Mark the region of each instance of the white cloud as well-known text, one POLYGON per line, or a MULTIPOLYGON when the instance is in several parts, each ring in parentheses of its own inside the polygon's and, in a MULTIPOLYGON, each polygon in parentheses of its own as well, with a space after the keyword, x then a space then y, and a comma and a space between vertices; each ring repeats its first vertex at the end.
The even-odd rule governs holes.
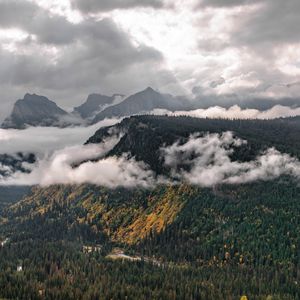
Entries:
POLYGON ((296 159, 287 154, 283 154, 273 148, 271 148, 260 154, 254 160, 245 162, 232 160, 231 156, 236 148, 246 144, 246 141, 233 136, 232 132, 225 132, 221 134, 193 134, 185 142, 179 141, 170 146, 161 148, 162 157, 166 166, 170 168, 170 175, 158 176, 144 163, 125 153, 119 157, 106 155, 119 141, 123 134, 113 135, 99 144, 90 144, 83 146, 66 147, 42 158, 36 164, 23 166, 31 170, 30 174, 19 172, 12 173, 9 169, 4 170, 11 176, 1 178, 0 185, 34 185, 47 186, 55 184, 81 184, 88 183, 113 188, 121 186, 128 188, 139 187, 150 188, 158 184, 176 184, 180 182, 186 182, 193 185, 208 187, 220 184, 237 184, 250 182, 258 180, 271 180, 284 175, 289 175, 300 179, 300 162, 296 159))
POLYGON ((181 111, 171 112, 167 110, 161 109, 154 109, 151 113, 160 115, 179 116, 188 116, 200 118, 211 118, 234 119, 272 119, 284 117, 299 116, 300 114, 300 108, 293 108, 285 106, 276 105, 270 109, 265 111, 261 111, 256 109, 241 109, 237 104, 227 109, 219 106, 211 107, 207 109, 199 109, 188 111, 181 111))
POLYGON ((128 158, 125 154, 120 157, 111 157, 105 158, 104 155, 115 146, 120 139, 120 136, 113 136, 99 144, 91 144, 83 146, 74 146, 59 150, 37 162, 30 174, 26 174, 19 172, 12 174, 9 178, 4 178, 0 181, 0 185, 36 185, 47 186, 55 184, 79 184, 88 183, 114 188, 120 186, 129 188, 138 186, 147 187, 153 185, 154 181, 153 172, 148 169, 144 163, 138 162, 133 158, 128 158))
POLYGON ((254 161, 246 162, 232 161, 230 156, 234 151, 233 147, 240 147, 245 141, 235 138, 231 132, 226 132, 222 134, 208 134, 204 136, 196 135, 192 135, 185 143, 181 144, 178 142, 170 146, 161 149, 163 157, 167 166, 171 167, 173 179, 177 181, 184 181, 194 185, 204 186, 207 187, 225 183, 229 184, 244 183, 260 180, 270 180, 278 177, 282 175, 290 175, 300 179, 300 162, 287 154, 283 154, 272 148, 259 155, 254 161))
POLYGON ((30 127, 24 130, 6 129, 0 129, 0 154, 14 154, 18 152, 28 153, 32 153, 36 154, 40 157, 44 156, 46 153, 50 154, 54 151, 69 146, 81 145, 97 130, 101 127, 114 125, 120 121, 120 119, 106 119, 92 126, 84 127, 71 127, 67 128, 45 127, 30 127))

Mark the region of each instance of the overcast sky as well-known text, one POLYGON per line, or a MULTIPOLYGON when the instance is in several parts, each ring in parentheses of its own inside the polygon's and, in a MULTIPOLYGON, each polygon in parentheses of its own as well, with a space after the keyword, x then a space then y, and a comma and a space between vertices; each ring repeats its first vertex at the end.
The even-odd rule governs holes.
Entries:
POLYGON ((178 94, 219 95, 235 94, 241 97, 298 97, 300 90, 300 0, 132 0, 0 0, 0 119, 7 113, 13 103, 27 92, 45 95, 64 107, 71 107, 84 101, 88 93, 97 92, 106 94, 121 93, 126 95, 151 86, 163 92, 178 94))

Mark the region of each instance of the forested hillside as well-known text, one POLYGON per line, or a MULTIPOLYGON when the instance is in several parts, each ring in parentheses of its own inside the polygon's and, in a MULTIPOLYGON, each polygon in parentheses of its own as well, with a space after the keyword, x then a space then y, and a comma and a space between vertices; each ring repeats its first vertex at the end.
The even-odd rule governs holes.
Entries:
MULTIPOLYGON (((0 220, 0 238, 4 242, 0 250, 0 297, 17 299, 240 299, 243 295, 250 299, 300 299, 300 201, 300 187, 298 178, 290 176, 282 176, 271 180, 262 180, 241 184, 216 184, 209 188, 185 183, 177 184, 159 184, 152 188, 111 189, 93 185, 56 185, 43 188, 34 187, 31 193, 22 200, 3 209, 0 220)), ((233 131, 235 135, 249 142, 234 150, 230 158, 237 161, 250 161, 265 148, 274 147, 297 158, 300 154, 300 123, 298 118, 282 119, 271 121, 234 121, 144 116, 129 118, 112 128, 100 129, 87 143, 98 143, 116 130, 123 131, 123 136, 119 142, 107 155, 120 155, 127 152, 146 163, 160 175, 169 172, 160 158, 160 149, 163 144, 170 145, 179 139, 185 139, 192 133, 233 131)))
POLYGON ((213 119, 203 119, 180 116, 181 117, 172 117, 147 115, 128 118, 116 125, 111 127, 102 128, 98 131, 86 143, 99 143, 113 132, 120 131, 125 133, 120 141, 107 155, 120 155, 128 152, 138 160, 141 160, 150 165, 151 169, 159 173, 163 172, 163 163, 160 158, 160 147, 166 145, 170 145, 180 139, 184 140, 194 133, 221 133, 227 131, 231 131, 238 137, 247 141, 247 145, 235 150, 236 159, 245 160, 251 160, 260 152, 269 147, 274 147, 280 151, 285 153, 289 153, 300 158, 300 117, 270 120, 235 120, 213 119))

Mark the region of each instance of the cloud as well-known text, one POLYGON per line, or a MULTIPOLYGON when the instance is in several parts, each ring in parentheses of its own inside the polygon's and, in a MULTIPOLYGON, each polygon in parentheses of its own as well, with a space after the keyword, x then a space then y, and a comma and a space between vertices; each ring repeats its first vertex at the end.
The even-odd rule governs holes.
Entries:
POLYGON ((0 23, 1 27, 16 27, 20 24, 33 20, 31 20, 34 16, 38 9, 38 8, 39 7, 34 4, 27 1, 19 1, 1 0, 0 3, 0 23))
POLYGON ((288 97, 296 99, 300 91, 300 85, 286 85, 300 80, 299 42, 297 29, 300 25, 298 16, 299 0, 291 0, 286 3, 279 0, 232 0, 172 1, 173 9, 163 9, 170 1, 149 0, 141 1, 131 0, 117 1, 73 0, 73 9, 69 1, 12 0, 0 0, 0 63, 1 117, 8 113, 12 102, 27 92, 47 95, 65 107, 77 106, 89 93, 98 92, 105 94, 122 93, 128 95, 147 86, 152 86, 168 93, 188 93, 196 86, 195 93, 208 97, 219 97, 219 102, 223 101, 226 95, 236 95, 237 102, 243 98, 254 99, 288 97), (202 9, 195 10, 195 3, 202 9))
POLYGON ((95 13, 117 9, 126 9, 140 7, 145 7, 162 8, 164 4, 162 0, 106 0, 100 0, 102 1, 94 0, 71 0, 72 3, 74 7, 80 10, 84 13, 95 13))
POLYGON ((225 79, 222 77, 220 77, 220 78, 211 82, 210 85, 211 88, 216 88, 216 87, 225 83, 225 79))
POLYGON ((286 84, 287 89, 288 88, 291 88, 295 86, 299 86, 300 85, 300 81, 296 81, 298 82, 294 82, 286 84))
POLYGON ((49 127, 30 127, 24 130, 6 129, 0 129, 0 141, 1 145, 0 150, 0 154, 4 154, 13 155, 19 152, 36 154, 41 157, 48 153, 49 154, 53 153, 53 151, 61 149, 65 147, 79 145, 77 144, 82 144, 101 127, 114 125, 120 121, 120 119, 106 119, 92 126, 84 127, 61 128, 49 127))
MULTIPOLYGON (((287 3, 279 0, 231 0, 227 1, 219 0, 201 0, 195 1, 200 9, 190 12, 190 20, 197 25, 198 31, 194 35, 197 42, 197 50, 189 50, 184 57, 182 53, 179 62, 184 62, 180 74, 184 79, 184 83, 191 91, 194 86, 201 86, 204 94, 212 94, 219 97, 222 101, 222 95, 235 94, 240 98, 245 97, 257 99, 267 97, 271 99, 283 97, 298 97, 300 89, 294 85, 292 89, 280 86, 281 82, 299 82, 300 71, 299 64, 299 36, 297 30, 300 24, 298 14, 300 2, 296 0, 292 0, 287 3), (212 90, 210 83, 220 75, 227 81, 212 90), (263 85, 272 87, 266 90, 262 89, 263 85)), ((181 11, 180 3, 177 9, 181 11)), ((179 73, 177 64, 175 70, 179 73)))
POLYGON ((4 164, 1 161, 0 164, 0 180, 5 177, 9 177, 13 176, 13 175, 15 171, 15 170, 12 166, 4 164))
MULTIPOLYGON (((0 63, 5 74, 1 71, 0 76, 3 83, 10 83, 16 85, 37 85, 41 88, 48 89, 67 89, 80 87, 85 88, 100 85, 101 80, 105 81, 107 77, 112 76, 116 77, 121 76, 133 69, 137 71, 136 67, 140 64, 154 64, 162 61, 162 57, 158 50, 142 45, 137 48, 132 44, 127 35, 119 29, 113 21, 109 19, 104 19, 99 21, 88 20, 81 24, 71 26, 78 26, 74 42, 61 48, 57 47, 52 52, 50 47, 42 48, 40 52, 33 55, 32 51, 39 49, 40 45, 35 41, 29 41, 27 45, 19 45, 28 50, 28 53, 22 51, 10 52, 3 49, 0 53, 0 63), (80 70, 88 70, 84 73, 80 70)), ((62 31, 65 29, 46 27, 52 32, 62 31)), ((47 39, 46 35, 43 34, 42 39, 47 39)))
POLYGON ((262 111, 255 109, 241 109, 237 104, 227 109, 219 106, 210 107, 206 109, 199 109, 187 111, 179 111, 171 112, 167 110, 161 109, 154 109, 151 113, 159 115, 180 116, 188 116, 200 118, 210 118, 233 119, 273 119, 285 117, 291 117, 300 115, 300 107, 296 108, 292 108, 287 106, 277 105, 274 106, 270 109, 262 111))
POLYGON ((87 17, 76 23, 69 21, 65 15, 58 15, 38 5, 33 1, 16 1, 0 0, 0 72, 1 108, 6 109, 5 115, 8 114, 9 105, 22 95, 28 92, 49 96, 62 106, 69 108, 81 103, 88 93, 97 92, 104 94, 122 93, 127 94, 146 86, 166 85, 177 82, 172 73, 164 67, 164 58, 160 51, 143 43, 138 43, 109 16, 98 18, 87 17))
MULTIPOLYGON (((299 35, 297 29, 300 24, 299 16, 298 14, 300 7, 299 1, 295 0, 290 0, 286 3, 279 0, 261 0, 253 2, 246 1, 246 4, 258 3, 259 4, 258 8, 249 15, 249 17, 244 19, 241 23, 242 27, 237 30, 234 37, 237 41, 241 41, 248 45, 263 44, 294 43, 299 43, 299 35)), ((269 49, 265 48, 266 52, 269 49)))
MULTIPOLYGON (((53 139, 48 146, 53 151, 42 154, 35 163, 31 164, 25 162, 20 165, 29 171, 28 173, 13 170, 4 165, 0 165, 0 173, 6 175, 0 178, 0 185, 36 185, 47 186, 57 184, 81 184, 88 183, 113 188, 122 186, 128 188, 139 187, 150 188, 158 184, 177 184, 181 182, 186 182, 190 184, 209 187, 219 184, 237 184, 250 182, 258 180, 271 180, 286 174, 300 179, 300 162, 289 155, 281 153, 274 148, 270 148, 260 154, 252 161, 245 161, 232 160, 232 155, 237 148, 248 143, 236 137, 230 132, 225 132, 221 134, 193 134, 188 139, 180 140, 169 146, 161 148, 161 155, 164 163, 170 170, 169 175, 158 176, 143 161, 138 161, 128 153, 123 153, 120 157, 106 155, 114 148, 120 140, 123 134, 122 132, 111 132, 111 136, 107 138, 99 144, 78 145, 81 141, 83 134, 82 128, 74 128, 72 129, 54 129, 64 131, 52 135, 53 139), (60 149, 55 149, 55 140, 66 139, 63 143, 59 143, 60 149), (67 139, 67 135, 77 134, 77 140, 67 139)), ((19 141, 20 137, 12 135, 11 131, 0 131, 0 138, 3 144, 7 147, 12 140, 19 141)), ((46 141, 37 135, 36 145, 32 145, 26 150, 45 151, 43 142, 46 141)), ((14 147, 10 151, 16 151, 17 147, 14 142, 14 147)), ((47 138, 51 140, 51 136, 45 136, 47 138)), ((24 135, 28 137, 29 131, 24 135)), ((45 128, 36 128, 40 130, 45 128)))
POLYGON ((300 162, 296 159, 286 154, 283 154, 272 148, 259 155, 254 161, 246 162, 232 161, 230 156, 234 151, 234 147, 238 147, 247 142, 234 137, 231 132, 226 132, 222 134, 191 135, 189 139, 184 143, 177 142, 169 147, 162 148, 161 150, 166 166, 170 167, 172 171, 171 173, 173 177, 177 182, 184 181, 194 185, 209 187, 219 184, 230 184, 245 183, 260 180, 271 180, 277 178, 282 175, 288 175, 300 178, 300 162))
POLYGON ((263 0, 223 0, 200 0, 199 2, 199 6, 206 7, 231 7, 247 5, 251 5, 255 3, 263 1, 263 0))
POLYGON ((245 162, 232 160, 231 156, 236 148, 246 144, 246 141, 237 138, 230 132, 225 132, 221 134, 194 134, 184 141, 178 141, 170 146, 161 148, 161 153, 164 163, 170 170, 170 174, 163 177, 155 174, 144 162, 135 160, 135 158, 125 153, 119 157, 106 155, 118 142, 122 135, 112 135, 100 144, 91 144, 83 146, 67 147, 41 159, 33 166, 26 166, 32 170, 29 174, 18 172, 11 173, 10 170, 4 170, 11 176, 0 179, 0 185, 34 185, 47 186, 55 184, 93 184, 113 188, 119 187, 134 188, 138 187, 151 188, 159 184, 177 184, 183 182, 195 185, 206 187, 222 184, 239 184, 262 180, 272 180, 283 175, 288 175, 300 179, 300 162, 296 159, 287 154, 283 154, 271 147, 257 156, 255 160, 245 162))
POLYGON ((64 17, 56 15, 52 15, 46 10, 38 6, 32 2, 24 1, 20 1, 0 0, 0 27, 5 28, 18 28, 28 33, 27 40, 28 43, 35 35, 39 42, 47 44, 67 44, 72 42, 76 36, 77 26, 67 21, 64 17))
POLYGON ((153 173, 143 162, 137 162, 134 158, 130 158, 125 154, 120 157, 111 157, 105 158, 104 155, 115 146, 120 139, 120 136, 112 136, 99 145, 94 144, 90 145, 68 147, 53 153, 53 155, 46 157, 39 161, 33 168, 30 174, 25 174, 17 171, 8 178, 2 178, 0 185, 34 185, 47 186, 55 184, 81 184, 86 183, 99 185, 113 188, 121 186, 126 188, 137 187, 149 187, 153 185, 154 181, 153 173), (89 161, 96 159, 98 161, 89 161))

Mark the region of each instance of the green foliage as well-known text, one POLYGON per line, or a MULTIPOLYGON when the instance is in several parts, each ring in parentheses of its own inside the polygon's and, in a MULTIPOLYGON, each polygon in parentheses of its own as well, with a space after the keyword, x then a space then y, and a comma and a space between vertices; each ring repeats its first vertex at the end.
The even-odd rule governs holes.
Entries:
MULTIPOLYGON (((2 235, 10 235, 11 241, 0 250, 0 296, 9 298, 32 299, 127 299, 191 299, 237 299, 243 295, 247 295, 249 299, 265 299, 271 295, 276 299, 299 299, 300 227, 300 205, 299 201, 300 187, 288 177, 272 182, 261 182, 237 186, 222 186, 211 189, 205 189, 187 186, 159 187, 154 190, 110 190, 93 186, 56 186, 45 189, 36 189, 31 196, 6 210, 5 215, 8 219, 8 223, 1 226, 2 235), (153 217, 163 212, 168 199, 172 205, 177 206, 177 201, 171 202, 178 196, 182 204, 172 222, 166 223, 161 231, 157 231, 155 226, 145 237, 141 228, 129 227, 137 221, 149 215, 153 217), (111 261, 105 258, 115 245, 125 248, 129 255, 138 255, 146 259, 139 262, 131 262, 111 261), (131 228, 142 236, 134 243, 128 243, 126 236, 121 235, 115 241, 116 233, 131 228), (101 244, 101 253, 83 254, 82 245, 94 245, 101 244), (16 272, 17 266, 21 261, 24 272, 16 272), (149 256, 155 258, 155 262, 148 261, 149 256)), ((149 224, 141 223, 146 229, 149 224)))
MULTIPOLYGON (((34 188, 29 196, 18 202, 6 199, 0 211, 0 239, 10 238, 0 250, 0 298, 15 299, 255 299, 300 299, 300 187, 298 182, 287 176, 268 182, 262 181, 244 185, 216 186, 212 188, 201 188, 187 185, 169 186, 159 186, 152 190, 136 189, 108 189, 91 185, 71 186, 53 186, 45 188, 34 188), (110 259, 112 249, 122 248, 127 254, 141 259, 134 261, 130 260, 110 259), (88 254, 84 249, 99 247, 88 254), (17 271, 18 265, 22 270, 17 271)), ((128 151, 139 160, 143 160, 159 173, 167 172, 160 158, 160 146, 173 144, 177 139, 186 139, 192 132, 219 132, 230 130, 241 138, 248 140, 248 144, 235 151, 231 159, 244 161, 251 160, 261 151, 271 146, 300 158, 300 118, 279 119, 271 121, 205 120, 182 117, 141 116, 127 119, 117 126, 126 133, 118 144, 108 155, 119 155, 128 151)), ((109 134, 110 127, 97 132, 88 142, 99 142, 109 134)))
MULTIPOLYGON (((149 116, 136 116, 126 119, 119 124, 113 127, 125 133, 121 140, 107 155, 121 155, 124 153, 130 153, 138 160, 145 161, 155 172, 159 174, 168 172, 161 159, 161 155, 160 148, 165 145, 170 145, 179 140, 188 138, 190 134, 200 132, 221 133, 225 131, 232 131, 237 136, 248 141, 247 145, 237 148, 232 158, 233 160, 247 161, 252 159, 262 151, 270 147, 274 147, 281 152, 287 153, 300 158, 300 117, 282 119, 268 120, 236 120, 214 119, 203 119, 179 116, 181 117, 149 116)), ((111 126, 97 131, 94 136, 89 139, 87 143, 98 143, 107 137, 111 131, 111 126)))

